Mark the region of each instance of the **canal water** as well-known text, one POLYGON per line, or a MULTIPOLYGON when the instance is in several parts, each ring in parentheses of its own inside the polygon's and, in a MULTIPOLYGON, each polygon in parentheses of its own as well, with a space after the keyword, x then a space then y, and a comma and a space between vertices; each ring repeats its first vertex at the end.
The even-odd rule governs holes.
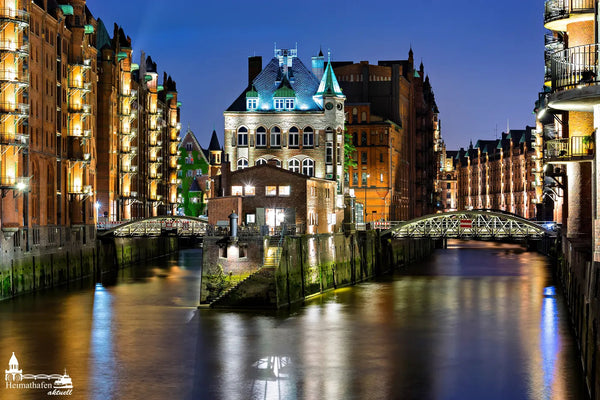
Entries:
MULTIPOLYGON (((513 245, 471 242, 451 242, 448 249, 438 250, 429 260, 387 277, 316 297, 294 310, 276 313, 198 310, 201 250, 188 250, 168 259, 156 260, 118 272, 117 276, 105 276, 102 284, 87 283, 20 297, 0 304, 0 369, 7 369, 13 351, 24 375, 69 374, 73 386, 71 399, 420 399, 587 399, 587 394, 563 299, 552 278, 546 258, 513 245)), ((8 388, 2 381, 0 399, 50 399, 46 389, 8 388)), ((42 377, 35 382, 49 382, 42 377)))

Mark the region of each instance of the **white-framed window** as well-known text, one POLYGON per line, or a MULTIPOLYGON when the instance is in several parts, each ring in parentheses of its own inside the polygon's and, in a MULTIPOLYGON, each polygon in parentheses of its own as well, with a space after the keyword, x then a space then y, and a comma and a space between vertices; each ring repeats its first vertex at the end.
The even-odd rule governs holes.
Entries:
POLYGON ((291 191, 290 186, 288 185, 284 186, 279 186, 279 196, 289 196, 291 191))
POLYGON ((331 164, 333 163, 333 143, 331 142, 327 142, 326 145, 326 164, 330 165, 331 164))
POLYGON ((276 110, 283 110, 285 105, 285 102, 283 98, 275 98, 274 101, 274 106, 276 110))
POLYGON ((265 189, 265 195, 268 196, 276 196, 277 194, 277 186, 266 186, 265 189))
POLYGON ((267 143, 267 139, 266 130, 265 128, 261 126, 262 127, 257 128, 256 133, 256 147, 266 147, 267 143))
POLYGON ((314 145, 314 132, 312 128, 307 126, 304 130, 303 135, 303 146, 306 147, 313 147, 314 145))
POLYGON ((294 108, 294 98, 286 98, 285 100, 285 104, 284 106, 286 110, 293 110, 294 108))
POLYGON ((314 176, 314 162, 311 158, 307 158, 302 161, 302 174, 306 175, 311 177, 314 176))
POLYGON ((187 177, 192 177, 194 175, 194 171, 192 170, 188 170, 186 174, 187 177))
POLYGON ((239 158, 237 162, 237 168, 238 170, 243 169, 248 167, 248 160, 245 158, 239 158))
POLYGON ((248 144, 248 131, 246 127, 239 127, 237 136, 238 138, 237 142, 238 146, 247 146, 248 144))
POLYGON ((293 158, 288 161, 288 169, 289 171, 299 173, 300 171, 300 161, 297 159, 293 158))
POLYGON ((257 109, 258 105, 258 98, 254 98, 256 97, 252 98, 247 98, 247 109, 249 110, 253 110, 257 109))
POLYGON ((270 146, 273 147, 280 147, 281 145, 281 131, 279 127, 275 126, 271 128, 270 141, 270 146))
POLYGON ((247 185, 246 185, 244 189, 244 194, 247 196, 254 196, 255 194, 255 186, 247 185))
POLYGON ((277 159, 274 159, 277 167, 281 168, 281 160, 277 159))
POLYGON ((255 214, 246 214, 246 223, 248 224, 252 224, 256 223, 256 218, 255 214))
POLYGON ((288 138, 288 146, 291 147, 298 147, 299 145, 299 131, 297 127, 291 127, 289 131, 288 138))
POLYGON ((260 165, 267 164, 267 160, 263 158, 260 158, 256 160, 255 164, 256 166, 260 165))
POLYGON ((243 194, 243 190, 242 186, 232 186, 231 189, 231 195, 234 196, 240 196, 243 194))

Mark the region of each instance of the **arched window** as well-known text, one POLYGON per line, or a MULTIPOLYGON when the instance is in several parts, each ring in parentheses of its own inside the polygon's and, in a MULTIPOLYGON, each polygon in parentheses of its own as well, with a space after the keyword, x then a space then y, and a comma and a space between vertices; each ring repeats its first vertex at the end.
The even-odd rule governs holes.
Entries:
POLYGON ((260 158, 256 160, 255 164, 256 166, 264 164, 267 164, 267 160, 263 158, 260 158))
POLYGON ((311 177, 314 176, 314 162, 311 158, 307 158, 302 161, 302 174, 306 175, 311 177))
POLYGON ((279 127, 275 126, 276 127, 271 128, 270 141, 270 146, 273 147, 280 147, 281 145, 281 131, 279 127))
POLYGON ((238 138, 237 142, 238 146, 247 146, 248 144, 248 131, 246 127, 240 127, 238 130, 237 136, 238 138))
POLYGON ((237 169, 240 170, 248 167, 248 160, 245 158, 239 158, 237 162, 237 169))
POLYGON ((263 126, 257 128, 256 133, 256 147, 266 147, 267 143, 267 139, 266 130, 263 126))
POLYGON ((303 147, 313 147, 314 145, 314 132, 312 128, 310 127, 306 127, 305 129, 304 127, 303 138, 303 147))
POLYGON ((290 128, 288 136, 289 139, 288 142, 289 147, 298 147, 299 145, 299 132, 298 128, 294 126, 290 128))
POLYGON ((275 165, 280 168, 281 168, 281 160, 274 158, 275 159, 271 159, 275 161, 275 165))
POLYGON ((299 173, 300 171, 300 161, 294 158, 288 161, 288 169, 289 171, 299 173))

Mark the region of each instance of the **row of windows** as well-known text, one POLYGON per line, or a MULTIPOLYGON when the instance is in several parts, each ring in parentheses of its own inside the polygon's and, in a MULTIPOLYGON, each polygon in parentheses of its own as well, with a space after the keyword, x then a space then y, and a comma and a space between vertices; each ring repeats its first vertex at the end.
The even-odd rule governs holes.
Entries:
MULTIPOLYGON (((301 162, 297 158, 293 158, 288 161, 288 170, 292 172, 301 173, 308 176, 314 176, 314 160, 307 158, 301 162)), ((237 162, 237 170, 243 169, 248 167, 248 160, 245 158, 240 158, 237 162)), ((256 160, 256 165, 266 164, 267 160, 260 158, 256 160)), ((281 167, 281 161, 276 159, 275 160, 278 167, 281 167)))
MULTIPOLYGON (((294 98, 275 98, 273 104, 275 110, 293 110, 295 106, 295 102, 294 98)), ((256 110, 258 107, 258 98, 247 98, 247 110, 256 110)))
MULTIPOLYGON (((265 196, 277 196, 277 195, 286 197, 290 196, 291 190, 290 185, 282 186, 269 185, 265 187, 265 196)), ((232 196, 256 196, 256 186, 246 185, 248 186, 231 186, 232 196)))
MULTIPOLYGON (((289 129, 288 138, 288 147, 299 147, 300 139, 300 133, 297 127, 293 127, 289 129)), ((306 127, 302 134, 302 145, 305 147, 310 147, 314 146, 314 130, 310 127, 306 127)), ((276 126, 270 129, 270 146, 278 147, 281 146, 281 131, 279 127, 276 126)), ((267 130, 263 127, 259 127, 256 131, 256 147, 267 147, 267 130)), ((239 127, 237 134, 237 146, 248 146, 248 138, 249 136, 247 127, 239 127)))

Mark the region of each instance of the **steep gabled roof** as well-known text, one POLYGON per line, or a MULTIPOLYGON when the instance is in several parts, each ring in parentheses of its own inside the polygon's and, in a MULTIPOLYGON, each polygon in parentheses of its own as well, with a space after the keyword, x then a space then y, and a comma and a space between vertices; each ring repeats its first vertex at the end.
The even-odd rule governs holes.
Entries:
POLYGON ((330 62, 328 62, 322 78, 315 96, 321 96, 326 95, 330 96, 345 97, 343 94, 330 62))
POLYGON ((221 150, 221 146, 220 146, 216 131, 217 130, 213 130, 210 143, 208 149, 210 151, 217 151, 221 150))

